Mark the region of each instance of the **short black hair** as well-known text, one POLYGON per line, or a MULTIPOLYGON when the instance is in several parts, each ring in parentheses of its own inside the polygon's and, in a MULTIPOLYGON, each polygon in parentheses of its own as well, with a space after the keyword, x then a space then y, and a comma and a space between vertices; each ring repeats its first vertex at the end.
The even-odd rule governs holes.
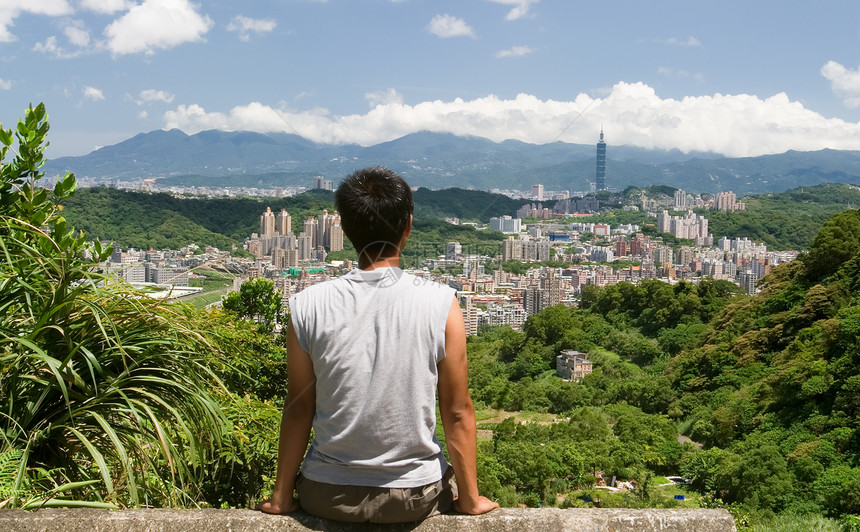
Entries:
POLYGON ((359 170, 348 176, 340 183, 335 193, 335 204, 341 218, 341 223, 344 232, 360 255, 373 262, 384 257, 389 257, 397 254, 400 241, 409 224, 414 207, 411 189, 401 176, 389 169, 379 166, 359 170))

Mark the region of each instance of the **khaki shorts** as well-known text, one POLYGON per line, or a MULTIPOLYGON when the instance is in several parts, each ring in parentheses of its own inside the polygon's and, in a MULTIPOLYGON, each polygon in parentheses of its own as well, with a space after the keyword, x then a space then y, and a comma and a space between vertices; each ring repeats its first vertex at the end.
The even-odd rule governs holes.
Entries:
POLYGON ((309 514, 322 518, 348 522, 396 523, 419 521, 428 517, 450 511, 457 494, 456 485, 451 482, 453 471, 450 466, 439 481, 415 488, 388 488, 331 484, 314 481, 306 478, 300 474, 297 479, 296 488, 302 509, 309 514))

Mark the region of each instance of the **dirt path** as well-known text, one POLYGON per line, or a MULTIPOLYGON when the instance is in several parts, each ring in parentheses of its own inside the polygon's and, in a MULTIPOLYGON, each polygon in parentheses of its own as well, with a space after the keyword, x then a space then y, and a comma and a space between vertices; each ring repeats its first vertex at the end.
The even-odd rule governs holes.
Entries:
MULTIPOLYGON (((544 425, 548 425, 555 422, 555 418, 549 419, 532 419, 532 417, 523 417, 521 412, 515 412, 500 410, 483 411, 493 413, 493 417, 479 420, 477 424, 493 423, 497 424, 513 416, 518 423, 527 422, 538 423, 544 425)), ((493 435, 493 431, 489 429, 478 429, 477 434, 479 438, 491 439, 493 435)), ((552 416, 551 414, 545 414, 546 418, 552 416)))

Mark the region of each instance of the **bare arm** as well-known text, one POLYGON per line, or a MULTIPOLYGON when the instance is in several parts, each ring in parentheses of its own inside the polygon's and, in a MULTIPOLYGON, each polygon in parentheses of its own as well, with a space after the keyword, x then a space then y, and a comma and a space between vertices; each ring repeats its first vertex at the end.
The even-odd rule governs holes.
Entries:
POLYGON ((465 331, 463 317, 456 299, 452 303, 446 325, 446 356, 438 365, 439 378, 438 387, 440 409, 449 455, 453 466, 459 493, 455 508, 458 512, 476 515, 488 512, 498 507, 497 503, 479 495, 477 484, 476 459, 477 452, 476 447, 477 434, 474 408, 468 390, 468 384, 465 331))
POLYGON ((296 477, 307 446, 315 410, 315 377, 311 360, 309 354, 301 348, 291 322, 287 334, 288 394, 284 406, 280 430, 276 481, 272 497, 259 505, 258 509, 266 513, 281 514, 292 512, 299 509, 298 501, 293 497, 296 477))

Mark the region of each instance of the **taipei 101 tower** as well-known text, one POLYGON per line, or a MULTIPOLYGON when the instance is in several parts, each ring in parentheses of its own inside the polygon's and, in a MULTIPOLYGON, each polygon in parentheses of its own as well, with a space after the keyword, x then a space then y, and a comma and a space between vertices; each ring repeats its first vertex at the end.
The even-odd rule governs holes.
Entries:
POLYGON ((599 140, 597 144, 596 163, 596 190, 606 190, 606 144, 604 140, 604 133, 602 127, 601 130, 599 140))

